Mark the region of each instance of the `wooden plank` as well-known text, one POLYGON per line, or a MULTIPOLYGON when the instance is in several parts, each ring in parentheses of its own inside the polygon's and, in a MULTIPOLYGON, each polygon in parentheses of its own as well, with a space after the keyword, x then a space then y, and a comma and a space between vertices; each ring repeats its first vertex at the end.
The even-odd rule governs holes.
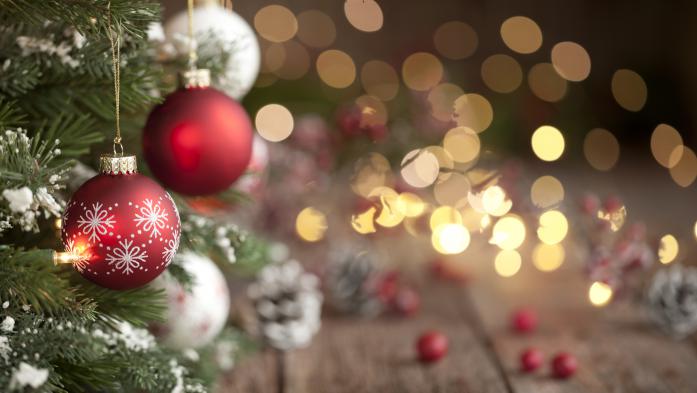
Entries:
POLYGON ((674 342, 652 328, 641 311, 631 304, 615 304, 603 309, 592 308, 586 299, 587 285, 577 267, 572 263, 555 272, 542 273, 529 266, 518 275, 509 279, 486 277, 472 284, 470 288, 477 313, 481 318, 483 329, 492 341, 494 349, 500 358, 514 393, 635 392, 639 393, 686 392, 697 392, 697 356, 692 346, 685 342, 674 342), (578 373, 570 380, 562 381, 552 378, 547 363, 542 371, 534 374, 524 374, 519 371, 518 356, 528 346, 539 347, 550 359, 557 351, 569 351, 578 358, 580 365, 578 373), (540 327, 534 334, 520 336, 509 329, 510 312, 520 306, 530 306, 537 310, 540 317, 540 327))
POLYGON ((466 293, 462 288, 450 287, 437 282, 424 285, 420 290, 422 297, 422 310, 417 317, 410 319, 387 317, 369 320, 336 316, 326 317, 321 331, 310 348, 293 353, 289 359, 289 393, 328 391, 335 393, 350 392, 479 392, 506 393, 507 389, 500 373, 487 350, 478 339, 459 302, 466 293), (450 340, 449 355, 439 363, 427 366, 421 364, 416 360, 414 344, 419 334, 428 329, 442 330, 450 340))

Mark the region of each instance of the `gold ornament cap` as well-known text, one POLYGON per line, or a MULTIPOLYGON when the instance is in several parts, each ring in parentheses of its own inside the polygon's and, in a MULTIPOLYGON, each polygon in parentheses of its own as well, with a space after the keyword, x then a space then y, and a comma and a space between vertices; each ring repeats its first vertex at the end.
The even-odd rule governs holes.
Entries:
POLYGON ((137 161, 135 155, 119 155, 105 154, 100 156, 100 172, 104 174, 116 175, 137 173, 137 161))
POLYGON ((179 74, 179 86, 187 89, 192 88, 205 88, 210 86, 210 71, 207 69, 191 69, 184 71, 179 74))

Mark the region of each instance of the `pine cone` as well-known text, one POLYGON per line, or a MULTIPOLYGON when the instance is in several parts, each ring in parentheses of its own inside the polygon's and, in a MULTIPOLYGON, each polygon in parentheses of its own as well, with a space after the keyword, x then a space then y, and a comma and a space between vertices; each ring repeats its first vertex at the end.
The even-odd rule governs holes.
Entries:
POLYGON ((677 265, 671 268, 658 271, 654 276, 648 292, 647 300, 649 312, 652 319, 660 328, 676 338, 682 338, 697 330, 697 269, 689 267, 685 268, 677 265))
POLYGON ((307 346, 320 327, 320 320, 322 296, 317 287, 317 277, 304 271, 300 264, 296 261, 290 261, 284 263, 269 265, 260 272, 256 282, 249 286, 248 295, 253 301, 263 337, 271 347, 282 350, 288 350, 307 346))
POLYGON ((376 286, 378 271, 375 266, 374 259, 369 252, 363 251, 356 253, 347 248, 346 251, 336 252, 331 255, 325 281, 326 292, 333 307, 342 312, 367 316, 376 316, 382 309, 382 303, 377 295, 376 286))

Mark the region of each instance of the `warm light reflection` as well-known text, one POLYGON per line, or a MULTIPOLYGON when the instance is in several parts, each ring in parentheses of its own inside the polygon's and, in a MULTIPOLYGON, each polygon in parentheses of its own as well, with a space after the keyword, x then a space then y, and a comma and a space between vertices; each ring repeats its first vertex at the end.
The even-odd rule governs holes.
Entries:
POLYGON ((531 143, 533 151, 537 157, 544 161, 554 161, 560 158, 564 151, 565 147, 565 141, 561 132, 557 129, 551 126, 546 125, 538 128, 533 134, 531 139, 531 143))
POLYGON ((430 90, 428 94, 427 99, 431 107, 431 115, 438 120, 445 122, 451 121, 454 113, 454 104, 456 99, 464 94, 463 90, 459 86, 449 83, 442 83, 430 90))
POLYGON ((470 234, 464 226, 460 224, 445 224, 439 226, 433 231, 432 238, 432 244, 435 250, 443 254, 457 254, 463 252, 468 246, 470 242, 470 234))
POLYGON ((500 29, 501 36, 505 44, 513 51, 523 54, 529 54, 538 50, 542 44, 542 33, 536 22, 529 18, 522 16, 514 16, 503 22, 500 29))
POLYGON ((454 161, 461 163, 468 163, 474 160, 479 156, 481 147, 480 139, 475 131, 467 127, 455 127, 447 132, 443 139, 443 148, 447 151, 454 161))
POLYGON ((532 201, 537 207, 546 208, 557 205, 564 200, 564 188, 561 182, 553 176, 542 176, 536 179, 531 188, 530 195, 532 201))
POLYGON ((435 49, 446 58, 458 60, 466 58, 472 55, 478 47, 478 38, 477 34, 472 27, 465 23, 460 21, 452 21, 442 24, 436 31, 433 38, 435 49))
POLYGON ((399 88, 399 79, 397 73, 391 65, 385 62, 377 60, 372 60, 365 63, 361 68, 360 76, 362 85, 364 89, 367 93, 384 101, 392 100, 397 95, 399 88))
POLYGON ((417 217, 424 213, 426 206, 425 204, 418 195, 409 192, 405 192, 400 194, 397 198, 396 204, 396 208, 406 217, 417 217))
POLYGON ((551 102, 558 102, 566 95, 568 82, 560 76, 550 63, 540 63, 531 67, 528 73, 528 84, 532 92, 539 98, 544 101, 551 102))
POLYGON ((299 237, 304 240, 310 242, 315 242, 321 240, 324 236, 327 227, 327 223, 325 214, 318 210, 312 207, 307 207, 298 214, 296 220, 296 231, 299 237))
POLYGON ((586 79, 590 73, 591 67, 591 60, 586 50, 580 45, 573 42, 567 41, 558 43, 552 48, 551 55, 551 61, 556 71, 564 78, 570 81, 578 82, 586 79))
POLYGON ((620 153, 620 146, 618 141, 612 133, 604 129, 597 128, 590 131, 586 136, 584 140, 583 150, 586 158, 590 165, 594 168, 601 171, 607 171, 613 168, 619 159, 620 153))
POLYGON ((589 288, 588 293, 588 297, 590 301, 594 306, 599 307, 606 306, 612 298, 613 294, 613 290, 611 286, 603 282, 594 282, 589 288))
POLYGON ((658 254, 659 261, 663 264, 669 264, 675 260, 679 253, 679 244, 676 238, 672 234, 667 234, 660 239, 660 243, 659 247, 658 254))
POLYGON ((467 127, 478 133, 482 132, 488 128, 493 120, 493 108, 486 98, 478 94, 466 94, 459 97, 455 102, 455 109, 453 119, 459 126, 467 127))
POLYGON ((622 206, 615 210, 610 212, 602 210, 597 212, 597 217, 602 220, 606 221, 610 224, 610 228, 613 232, 617 232, 624 224, 626 220, 627 211, 626 206, 622 206))
POLYGON ((538 270, 548 272, 558 269, 562 264, 565 258, 565 251, 562 245, 556 244, 551 245, 543 243, 539 243, 534 247, 532 254, 533 263, 538 270))
POLYGON ((671 168, 677 164, 682 157, 683 149, 683 140, 679 132, 674 128, 666 124, 659 124, 652 133, 650 145, 653 156, 659 164, 667 168, 671 168))
POLYGON ((526 229, 524 223, 518 216, 509 215, 501 218, 495 223, 492 232, 492 236, 489 242, 505 250, 514 250, 521 246, 525 239, 526 235, 526 229))
POLYGON ((374 32, 380 30, 383 24, 383 13, 381 8, 377 2, 373 0, 346 0, 344 3, 344 13, 349 23, 358 30, 365 32, 374 32))
POLYGON ((460 212, 456 209, 452 207, 448 206, 442 206, 435 209, 431 214, 430 218, 429 223, 431 230, 435 231, 435 229, 446 224, 463 224, 463 218, 460 212))
POLYGON ((435 56, 426 52, 418 52, 408 56, 402 65, 402 77, 406 86, 417 91, 425 91, 430 89, 437 85, 442 80, 443 74, 443 67, 439 59, 435 56))
POLYGON ((455 207, 463 207, 467 202, 467 196, 471 188, 470 182, 466 176, 459 173, 453 173, 444 180, 438 182, 434 185, 433 192, 435 198, 438 203, 455 207))
POLYGON ((329 86, 336 88, 345 88, 349 86, 354 82, 356 75, 356 70, 355 65, 351 57, 343 51, 333 49, 322 52, 318 57, 316 63, 317 72, 322 81, 329 86))
POLYGON ((620 69, 613 74, 611 85, 612 94, 619 105, 629 111, 637 112, 643 108, 647 99, 647 87, 642 77, 637 73, 631 70, 625 69, 620 69))
POLYGON ((334 23, 330 16, 319 10, 307 10, 297 15, 298 28, 297 35, 298 39, 304 44, 316 48, 324 48, 330 46, 334 41, 336 37, 336 28, 334 23))
POLYGON ((434 154, 425 149, 416 149, 406 154, 401 164, 402 165, 401 174, 404 180, 413 187, 422 188, 430 186, 437 179, 440 169, 438 160, 434 154))
POLYGON ((520 269, 522 260, 520 255, 517 251, 513 250, 500 250, 496 256, 494 265, 497 273, 498 274, 503 277, 511 277, 515 275, 520 269))
POLYGON ((351 223, 352 227, 357 233, 362 234, 367 234, 377 232, 374 224, 375 214, 377 210, 375 207, 370 207, 364 212, 352 215, 351 219, 351 223))
POLYGON ((293 117, 289 110, 279 104, 268 104, 258 110, 255 119, 255 126, 260 136, 269 141, 274 142, 278 142, 283 140, 290 136, 294 126, 294 122, 293 117))
POLYGON ((674 149, 669 158, 669 162, 675 162, 675 165, 669 169, 670 174, 675 183, 682 187, 688 187, 694 182, 697 177, 697 156, 692 149, 686 146, 679 146, 674 149))
POLYGON ((499 93, 511 93, 519 87, 523 78, 523 73, 520 64, 513 58, 507 55, 501 54, 497 54, 491 56, 484 60, 481 67, 481 77, 485 84, 492 90, 499 93))
POLYGON ((560 243, 566 236, 568 232, 568 222, 565 216, 560 212, 553 209, 542 214, 539 219, 539 227, 537 231, 538 237, 542 242, 550 245, 560 243))
POLYGON ((398 195, 395 193, 382 193, 379 198, 382 206, 380 210, 380 213, 375 220, 375 222, 384 227, 389 228, 397 226, 404 220, 405 216, 398 208, 398 195))
POLYGON ((298 29, 298 23, 293 13, 286 7, 279 5, 269 5, 259 10, 254 17, 254 25, 258 33, 264 38, 272 42, 284 42, 294 37, 298 29))

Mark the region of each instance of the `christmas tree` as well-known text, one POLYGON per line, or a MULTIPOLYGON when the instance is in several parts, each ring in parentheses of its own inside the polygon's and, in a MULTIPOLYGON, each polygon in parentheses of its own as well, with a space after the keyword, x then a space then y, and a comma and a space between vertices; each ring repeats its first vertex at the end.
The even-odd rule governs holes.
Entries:
MULTIPOLYGON (((123 145, 132 150, 137 148, 147 112, 174 87, 170 75, 186 59, 161 60, 147 36, 149 26, 161 18, 158 2, 117 0, 71 1, 1 0, 0 9, 0 265, 0 390, 76 392, 85 391, 203 392, 215 378, 215 371, 231 361, 206 364, 215 357, 213 344, 189 351, 159 345, 147 328, 164 320, 167 306, 164 290, 148 285, 118 292, 85 280, 71 265, 77 258, 60 242, 61 216, 72 193, 96 172, 91 169, 101 153, 110 151, 116 117, 120 111, 123 145), (120 107, 115 110, 114 78, 121 74, 117 87, 120 107)), ((219 223, 196 215, 182 197, 172 194, 182 219, 179 255, 186 250, 251 269, 266 261, 264 243, 229 223, 219 223)), ((195 284, 177 257, 164 274, 186 289, 195 284)), ((199 58, 199 64, 215 71, 228 60, 224 52, 209 50, 199 58)), ((229 348, 240 348, 243 338, 230 327, 218 337, 229 348)), ((238 193, 226 192, 224 196, 238 197, 238 193)), ((148 166, 139 164, 142 173, 148 166)))

